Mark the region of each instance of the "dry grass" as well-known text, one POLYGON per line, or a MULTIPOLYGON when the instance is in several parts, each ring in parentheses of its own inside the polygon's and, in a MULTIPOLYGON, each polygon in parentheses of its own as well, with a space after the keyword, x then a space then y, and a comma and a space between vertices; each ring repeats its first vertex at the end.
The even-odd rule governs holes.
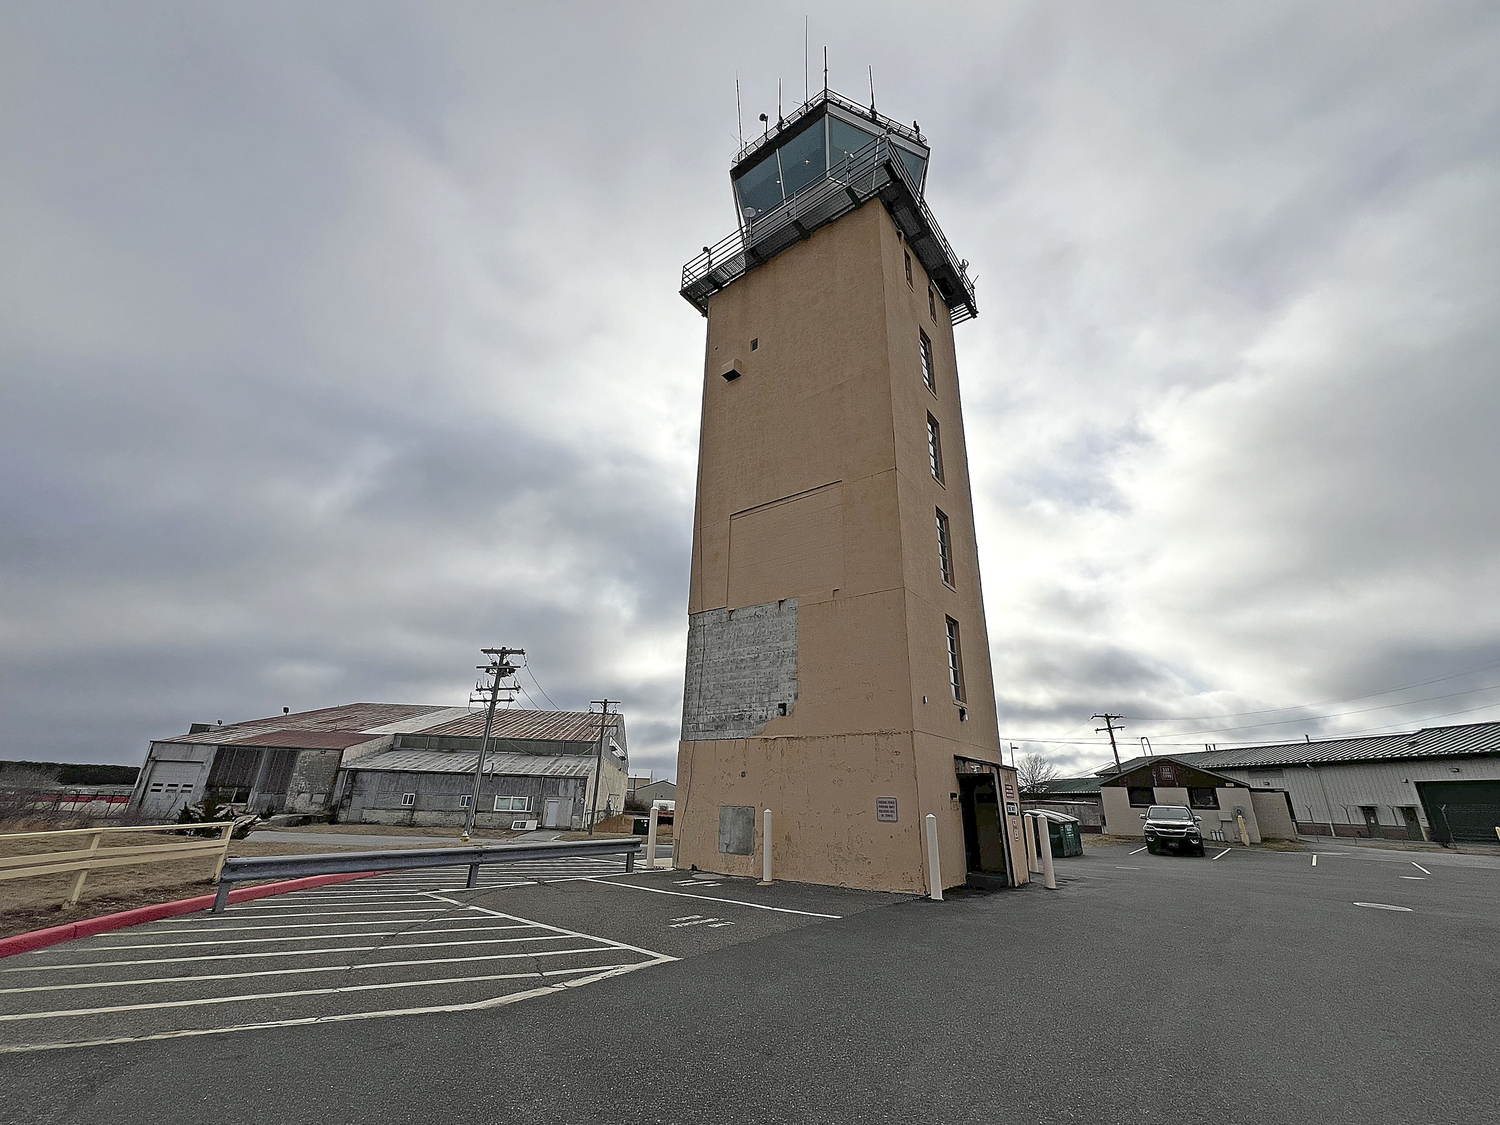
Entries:
MULTIPOLYGON (((0 937, 110 913, 209 893, 215 888, 211 877, 216 860, 210 856, 193 856, 182 859, 109 869, 89 874, 80 902, 72 908, 63 907, 73 874, 43 875, 0 883, 0 937)), ((0 857, 76 849, 87 844, 87 838, 65 837, 54 840, 0 841, 0 857)), ((230 856, 298 855, 310 852, 307 844, 231 841, 230 856)), ((105 852, 109 847, 178 839, 165 833, 112 833, 100 847, 105 852)), ((330 840, 326 850, 351 852, 368 850, 359 845, 340 845, 330 840)))
POLYGON ((1144 839, 1140 837, 1089 833, 1081 834, 1083 844, 1086 849, 1092 847, 1100 847, 1129 844, 1135 844, 1139 845, 1144 843, 1144 839))

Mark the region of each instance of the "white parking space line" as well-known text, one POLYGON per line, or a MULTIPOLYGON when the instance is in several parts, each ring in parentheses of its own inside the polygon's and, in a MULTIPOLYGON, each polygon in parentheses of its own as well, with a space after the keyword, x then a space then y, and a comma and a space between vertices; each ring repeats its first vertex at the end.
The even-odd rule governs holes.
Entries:
POLYGON ((1400 877, 1408 880, 1425 881, 1426 876, 1419 876, 1401 875, 1400 877))
POLYGON ((1414 912, 1411 908, 1387 904, 1367 902, 1356 902, 1352 905, 1363 907, 1373 908, 1391 911, 1408 912, 1414 912))
MULTIPOLYGON (((272 942, 309 941, 310 935, 295 935, 258 938, 215 939, 206 941, 186 941, 151 943, 138 943, 115 945, 91 945, 90 950, 119 950, 272 943, 272 942)), ((481 932, 530 928, 526 926, 486 926, 462 927, 437 930, 412 930, 402 929, 383 931, 361 931, 356 933, 316 935, 316 940, 361 939, 375 937, 429 935, 468 932, 481 932)))
MULTIPOLYGON (((132 1036, 122 1036, 70 1042, 0 1046, 0 1054, 42 1051, 81 1047, 92 1047, 223 1034, 244 1031, 428 1014, 474 1011, 498 1007, 581 986, 675 960, 663 954, 658 960, 604 967, 597 972, 572 980, 561 980, 540 987, 477 1001, 455 1004, 320 1015, 211 1028, 183 1029, 132 1036)), ((559 977, 579 970, 551 970, 536 974, 542 978, 559 977)), ((523 973, 488 979, 518 979, 523 973)))
POLYGON ((0 988, 10 1003, 32 993, 43 994, 32 1001, 40 1010, 54 1005, 46 994, 89 993, 93 989, 135 992, 137 1002, 0 1014, 0 1026, 40 1026, 36 1021, 84 1020, 79 1031, 94 1026, 90 1020, 130 1013, 236 1009, 235 1004, 303 1002, 302 1011, 319 996, 400 995, 403 990, 491 990, 497 982, 535 982, 537 986, 455 1002, 289 1016, 286 1019, 233 1023, 233 1015, 207 1021, 216 1026, 173 1027, 173 1016, 139 1018, 165 1020, 142 1028, 142 1034, 0 1045, 0 1054, 225 1033, 259 1028, 493 1008, 677 960, 677 957, 444 897, 428 887, 393 900, 402 906, 355 901, 354 907, 384 905, 384 909, 320 909, 334 904, 315 892, 299 892, 290 910, 244 913, 212 918, 229 925, 164 925, 132 935, 146 940, 73 947, 73 956, 53 963, 17 966, 4 971, 30 973, 36 983, 0 988), (194 985, 262 978, 337 975, 328 986, 239 992, 233 982, 230 995, 203 995, 194 985), (131 979, 135 966, 172 965, 177 974, 131 979), (485 962, 526 961, 528 971, 484 972, 485 962), (383 971, 399 979, 351 984, 359 970, 383 971), (77 958, 97 951, 114 954, 110 960, 82 961, 77 958), (97 979, 58 978, 35 973, 85 973, 97 979), (302 965, 296 959, 332 959, 333 964, 302 965), (506 951, 480 952, 478 947, 502 945, 506 951), (227 971, 198 972, 207 963, 227 971), (318 919, 287 924, 282 918, 318 919))
MULTIPOLYGON (((348 985, 339 987, 239 995, 196 998, 185 1000, 109 1006, 50 1012, 17 1013, 0 1015, 0 1021, 8 1022, 30 1020, 76 1017, 173 1008, 179 1008, 304 996, 341 994, 356 992, 493 981, 498 980, 538 978, 544 975, 540 971, 527 973, 495 974, 478 977, 459 977, 358 985, 348 985)), ((557 970, 558 973, 586 972, 600 967, 557 970)), ((625 966, 605 966, 612 969, 625 966)))
POLYGON ((401 908, 381 910, 318 911, 305 913, 266 914, 243 913, 232 908, 216 917, 241 920, 262 919, 268 920, 280 917, 350 917, 369 914, 378 914, 384 916, 395 914, 430 914, 441 911, 424 908, 401 908))
POLYGON ((592 881, 600 884, 666 895, 691 898, 781 913, 837 920, 843 916, 777 907, 767 905, 711 896, 697 895, 684 892, 642 886, 638 884, 615 882, 600 876, 592 881))
MULTIPOLYGON (((536 926, 548 929, 560 934, 597 941, 614 948, 627 950, 649 956, 671 960, 678 960, 658 952, 596 936, 549 925, 545 923, 533 922, 536 926)), ((514 916, 476 905, 467 905, 467 909, 480 912, 488 915, 518 921, 525 921, 514 916)), ((466 905, 433 893, 432 897, 458 906, 466 905)))
POLYGON ((1231 849, 1227 848, 1212 857, 1213 860, 1217 860, 1228 854, 1231 849))
POLYGON ((1317 866, 1318 855, 1315 852, 1312 857, 1312 866, 1315 867, 1317 866))
MULTIPOLYGON (((442 942, 345 946, 324 948, 266 951, 174 958, 130 959, 23 967, 6 971, 24 972, 78 970, 99 967, 113 967, 129 965, 177 964, 195 962, 240 959, 262 959, 274 957, 296 957, 337 953, 368 952, 390 949, 448 948, 473 945, 562 940, 567 934, 543 934, 534 936, 442 942)), ((34 989, 0 989, 0 994, 34 989)), ((369 967, 380 963, 368 962, 354 967, 369 967)), ((482 960, 493 958, 475 956, 467 959, 482 960)), ((390 962, 394 964, 404 964, 409 962, 390 962)))
POLYGON ((413 925, 442 921, 440 918, 427 917, 413 920, 390 919, 350 922, 273 924, 263 925, 242 925, 215 927, 206 926, 190 930, 184 927, 177 927, 167 930, 139 931, 138 936, 180 936, 187 932, 201 933, 302 929, 334 929, 342 927, 365 926, 398 925, 405 921, 411 921, 413 925))
POLYGON ((1420 864, 1415 861, 1410 861, 1412 865, 1416 867, 1426 875, 1430 875, 1432 873, 1420 864))
MULTIPOLYGON (((554 950, 475 957, 462 957, 438 959, 412 959, 396 961, 371 961, 337 965, 248 971, 236 973, 198 975, 45 985, 0 989, 0 995, 168 984, 190 984, 199 981, 214 981, 329 972, 345 972, 396 967, 404 967, 563 955, 581 953, 615 953, 613 949, 600 946, 581 949, 554 950)), ((553 940, 559 940, 567 935, 554 935, 553 940)))
POLYGON ((1145 845, 1132 851, 1127 853, 1131 855, 1137 854, 1148 849, 1145 845))

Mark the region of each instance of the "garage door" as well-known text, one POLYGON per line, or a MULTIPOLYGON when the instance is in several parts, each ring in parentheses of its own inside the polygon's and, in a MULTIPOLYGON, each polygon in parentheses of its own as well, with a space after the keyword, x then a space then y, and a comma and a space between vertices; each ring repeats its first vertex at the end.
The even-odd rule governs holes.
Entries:
POLYGON ((1417 788, 1433 838, 1441 842, 1500 843, 1496 828, 1500 828, 1500 781, 1464 781, 1460 782, 1418 782, 1417 788))
POLYGON ((185 804, 189 802, 203 770, 203 764, 195 762, 156 762, 152 764, 142 803, 141 810, 144 815, 163 818, 174 817, 185 804))

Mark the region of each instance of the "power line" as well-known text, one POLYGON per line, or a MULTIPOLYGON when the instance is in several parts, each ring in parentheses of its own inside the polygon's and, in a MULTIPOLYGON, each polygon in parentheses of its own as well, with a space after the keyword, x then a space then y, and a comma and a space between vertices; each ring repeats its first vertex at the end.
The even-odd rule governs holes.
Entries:
POLYGON ((542 687, 536 677, 533 671, 529 669, 529 664, 523 660, 522 666, 528 673, 533 680, 534 685, 537 686, 539 691, 552 707, 555 711, 560 709, 542 687))
POLYGON ((1457 672, 1423 681, 1365 694, 1298 705, 1237 713, 1228 713, 1195 717, 1177 716, 1154 717, 1150 716, 1128 716, 1134 722, 1199 721, 1208 721, 1212 719, 1246 717, 1357 701, 1442 682, 1474 673, 1500 664, 1500 657, 1483 664, 1457 672))
MULTIPOLYGON (((1318 741, 1333 741, 1386 731, 1393 727, 1425 727, 1439 720, 1500 707, 1500 703, 1494 702, 1473 707, 1414 719, 1404 719, 1377 726, 1333 733, 1319 736, 1318 741)), ((1047 737, 1007 735, 1001 734, 1001 741, 1047 745, 1061 745, 1104 748, 1109 744, 1104 740, 1074 740, 1047 737)), ((1172 742, 1156 741, 1152 745, 1175 747, 1200 746, 1200 742, 1172 742)), ((1318 721, 1319 717, 1310 717, 1305 721, 1312 722, 1318 721)))
POLYGON ((1374 711, 1409 706, 1421 703, 1496 690, 1500 685, 1488 685, 1484 687, 1418 699, 1397 702, 1330 714, 1302 716, 1259 723, 1241 724, 1212 728, 1202 728, 1191 731, 1176 731, 1170 732, 1173 737, 1182 737, 1198 734, 1210 734, 1230 731, 1255 729, 1263 727, 1320 721, 1326 719, 1369 713, 1374 711))

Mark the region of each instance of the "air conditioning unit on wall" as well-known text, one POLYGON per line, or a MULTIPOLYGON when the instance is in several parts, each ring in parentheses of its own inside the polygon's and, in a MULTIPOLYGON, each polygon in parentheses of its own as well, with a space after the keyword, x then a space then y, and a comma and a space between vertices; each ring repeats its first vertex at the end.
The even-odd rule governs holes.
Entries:
POLYGON ((538 821, 534 819, 528 820, 516 820, 512 822, 511 829, 515 831, 532 831, 537 829, 538 821))

